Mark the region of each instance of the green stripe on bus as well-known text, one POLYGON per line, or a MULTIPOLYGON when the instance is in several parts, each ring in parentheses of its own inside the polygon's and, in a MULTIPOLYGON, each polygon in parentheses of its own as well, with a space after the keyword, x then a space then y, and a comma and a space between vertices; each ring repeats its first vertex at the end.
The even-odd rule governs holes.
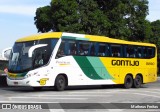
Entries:
POLYGON ((92 79, 102 79, 96 72, 94 68, 92 66, 88 59, 87 60, 86 56, 74 56, 74 58, 82 70, 86 76, 92 79))
POLYGON ((113 78, 109 73, 99 58, 100 57, 87 57, 87 58, 91 64, 92 66, 100 77, 104 79, 113 79, 113 78))
POLYGON ((109 74, 105 67, 101 61, 98 57, 94 57, 78 56, 74 56, 74 58, 82 70, 86 76, 92 79, 113 79, 113 77, 109 75, 109 74))

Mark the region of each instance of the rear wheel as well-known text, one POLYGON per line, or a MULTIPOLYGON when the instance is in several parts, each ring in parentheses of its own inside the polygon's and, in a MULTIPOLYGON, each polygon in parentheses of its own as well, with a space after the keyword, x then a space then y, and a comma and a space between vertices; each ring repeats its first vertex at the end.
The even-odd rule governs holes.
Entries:
POLYGON ((56 90, 61 91, 63 91, 65 89, 66 85, 66 79, 63 75, 59 75, 59 77, 58 75, 55 81, 55 86, 56 90))
POLYGON ((133 87, 136 88, 140 88, 142 84, 142 77, 139 75, 137 75, 134 80, 133 87))
POLYGON ((127 90, 128 89, 132 87, 133 83, 133 79, 131 75, 128 75, 125 77, 124 86, 127 90))

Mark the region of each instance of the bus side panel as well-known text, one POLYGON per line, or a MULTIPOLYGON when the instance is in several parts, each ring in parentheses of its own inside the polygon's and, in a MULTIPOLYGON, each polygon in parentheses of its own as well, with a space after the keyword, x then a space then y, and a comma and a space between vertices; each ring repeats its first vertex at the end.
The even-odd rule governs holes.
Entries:
POLYGON ((157 73, 156 69, 152 68, 148 69, 148 82, 153 82, 157 80, 157 78, 156 71, 157 73))
POLYGON ((60 74, 66 74, 68 78, 68 85, 92 85, 111 84, 115 84, 115 83, 112 79, 114 78, 109 74, 108 73, 106 68, 103 64, 98 57, 94 57, 80 56, 66 56, 58 59, 56 59, 55 64, 54 70, 57 71, 57 75, 60 74), (59 74, 58 72, 59 70, 59 74))
POLYGON ((133 68, 129 67, 124 67, 126 66, 120 68, 120 82, 118 83, 123 84, 124 84, 124 82, 126 75, 131 74, 133 77, 134 78, 135 69, 132 67, 133 68))
POLYGON ((114 67, 112 65, 112 60, 115 58, 101 57, 100 58, 101 61, 105 67, 106 70, 108 71, 109 75, 113 77, 112 80, 114 82, 116 83, 114 84, 119 84, 120 82, 120 74, 119 67, 118 66, 114 67))

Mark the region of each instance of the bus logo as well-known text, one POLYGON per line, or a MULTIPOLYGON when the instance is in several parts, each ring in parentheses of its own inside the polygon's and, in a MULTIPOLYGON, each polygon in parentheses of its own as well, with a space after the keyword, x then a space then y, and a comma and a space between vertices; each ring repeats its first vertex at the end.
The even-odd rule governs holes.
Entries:
POLYGON ((46 85, 46 81, 50 79, 46 78, 43 78, 41 79, 40 80, 40 85, 46 85))
POLYGON ((112 60, 112 62, 111 62, 113 66, 139 66, 139 61, 135 61, 127 60, 112 60))

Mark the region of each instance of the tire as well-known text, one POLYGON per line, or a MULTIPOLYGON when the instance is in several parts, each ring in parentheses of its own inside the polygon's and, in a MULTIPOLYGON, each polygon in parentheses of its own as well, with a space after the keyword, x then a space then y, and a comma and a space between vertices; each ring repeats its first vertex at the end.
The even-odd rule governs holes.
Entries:
POLYGON ((42 87, 34 87, 32 88, 36 91, 38 91, 42 90, 42 87))
POLYGON ((134 88, 140 88, 142 84, 142 77, 139 75, 137 75, 134 80, 133 85, 134 88))
POLYGON ((66 85, 66 79, 63 75, 59 75, 59 77, 58 75, 55 81, 55 89, 58 91, 63 91, 65 89, 66 85))
POLYGON ((128 89, 131 88, 133 84, 133 80, 132 76, 128 75, 125 77, 124 86, 127 90, 128 89))

